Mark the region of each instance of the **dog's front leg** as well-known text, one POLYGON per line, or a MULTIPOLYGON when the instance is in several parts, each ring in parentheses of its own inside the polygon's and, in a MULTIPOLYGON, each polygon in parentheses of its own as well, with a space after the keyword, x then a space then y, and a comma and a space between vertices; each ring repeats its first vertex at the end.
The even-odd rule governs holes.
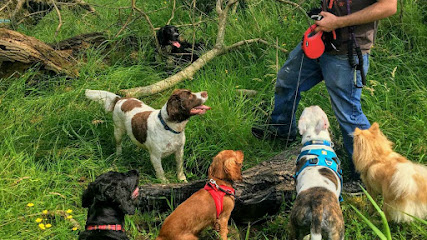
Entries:
POLYGON ((231 213, 231 210, 230 212, 226 211, 223 211, 220 215, 218 219, 217 218, 217 222, 219 225, 219 233, 222 240, 227 240, 228 230, 228 221, 230 217, 231 213))
POLYGON ((183 171, 183 162, 184 146, 181 146, 175 153, 176 164, 177 170, 177 175, 178 179, 182 181, 187 182, 186 177, 183 171))
POLYGON ((222 240, 227 240, 228 238, 227 239, 228 231, 228 220, 225 219, 225 220, 218 219, 219 225, 219 233, 222 240))
POLYGON ((150 152, 150 159, 153 166, 155 170, 157 179, 161 180, 163 183, 167 183, 168 182, 166 178, 165 179, 164 171, 161 164, 161 154, 153 153, 150 152))

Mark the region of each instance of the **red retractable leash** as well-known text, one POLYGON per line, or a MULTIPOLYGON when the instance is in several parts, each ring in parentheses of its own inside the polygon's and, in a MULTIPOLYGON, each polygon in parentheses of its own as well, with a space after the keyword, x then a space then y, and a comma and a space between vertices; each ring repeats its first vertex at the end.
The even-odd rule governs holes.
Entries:
POLYGON ((315 29, 317 26, 315 23, 308 28, 304 34, 302 44, 302 49, 307 57, 311 59, 316 59, 318 58, 324 53, 325 47, 324 43, 322 39, 323 33, 322 31, 315 33, 315 29))
MULTIPOLYGON (((312 24, 306 31, 303 36, 302 49, 307 57, 311 59, 315 59, 319 58, 324 52, 325 50, 325 45, 323 39, 323 31, 318 31, 320 32, 315 33, 315 29, 317 26, 316 24, 312 24)), ((323 16, 316 14, 310 16, 311 19, 319 21, 323 18, 323 16)), ((330 0, 328 6, 328 7, 329 12, 332 8, 334 0, 330 0)), ((333 39, 336 40, 336 34, 335 30, 332 31, 333 39)))

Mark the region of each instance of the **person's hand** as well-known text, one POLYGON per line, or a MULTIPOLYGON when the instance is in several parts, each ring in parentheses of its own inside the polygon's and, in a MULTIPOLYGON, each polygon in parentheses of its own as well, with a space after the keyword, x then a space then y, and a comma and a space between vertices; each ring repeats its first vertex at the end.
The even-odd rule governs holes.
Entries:
POLYGON ((324 32, 330 32, 338 28, 341 28, 340 23, 339 17, 338 17, 333 14, 328 12, 323 11, 318 14, 323 16, 323 18, 319 21, 315 21, 315 23, 317 26, 315 30, 315 32, 323 31, 324 32))

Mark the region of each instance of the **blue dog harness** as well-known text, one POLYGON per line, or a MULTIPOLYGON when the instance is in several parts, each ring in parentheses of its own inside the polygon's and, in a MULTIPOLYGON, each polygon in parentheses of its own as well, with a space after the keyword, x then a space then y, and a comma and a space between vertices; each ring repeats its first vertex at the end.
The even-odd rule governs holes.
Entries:
POLYGON ((307 160, 300 170, 295 173, 294 178, 296 180, 298 176, 306 167, 313 166, 322 166, 326 167, 330 169, 337 175, 340 180, 341 184, 341 190, 339 200, 341 203, 343 200, 341 193, 343 188, 342 170, 340 166, 340 161, 337 156, 335 152, 322 147, 323 146, 333 147, 333 144, 331 142, 324 140, 313 140, 306 142, 303 146, 305 147, 311 145, 319 145, 319 148, 306 150, 302 151, 299 155, 296 161, 297 165, 300 159, 307 155, 314 155, 318 157, 313 157, 307 160))

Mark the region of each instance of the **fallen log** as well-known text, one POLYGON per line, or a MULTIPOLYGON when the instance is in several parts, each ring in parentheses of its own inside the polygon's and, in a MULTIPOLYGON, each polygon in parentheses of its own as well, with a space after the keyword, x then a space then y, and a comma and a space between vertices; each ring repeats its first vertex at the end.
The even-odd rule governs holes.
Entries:
MULTIPOLYGON (((294 161, 299 150, 299 146, 297 146, 280 154, 268 161, 263 162, 243 172, 243 181, 234 183, 233 186, 236 191, 236 204, 231 216, 234 221, 239 224, 243 224, 260 220, 267 216, 273 215, 277 213, 284 202, 291 202, 294 192, 294 181, 292 177, 294 173, 295 167, 294 161)), ((164 212, 174 208, 204 186, 208 179, 189 183, 175 184, 152 184, 140 186, 140 211, 154 211, 164 212)))
POLYGON ((75 36, 61 41, 57 43, 49 44, 51 47, 57 51, 61 51, 65 53, 74 57, 78 56, 78 55, 86 50, 91 47, 97 47, 107 43, 107 39, 103 32, 94 32, 92 33, 88 33, 75 36))
POLYGON ((70 55, 60 51, 55 51, 52 47, 33 37, 27 36, 18 32, 0 27, 0 78, 10 76, 15 72, 25 70, 34 65, 39 64, 43 68, 47 70, 52 71, 58 74, 64 74, 71 77, 78 77, 78 72, 75 66, 77 65, 77 61, 70 56, 70 55))

